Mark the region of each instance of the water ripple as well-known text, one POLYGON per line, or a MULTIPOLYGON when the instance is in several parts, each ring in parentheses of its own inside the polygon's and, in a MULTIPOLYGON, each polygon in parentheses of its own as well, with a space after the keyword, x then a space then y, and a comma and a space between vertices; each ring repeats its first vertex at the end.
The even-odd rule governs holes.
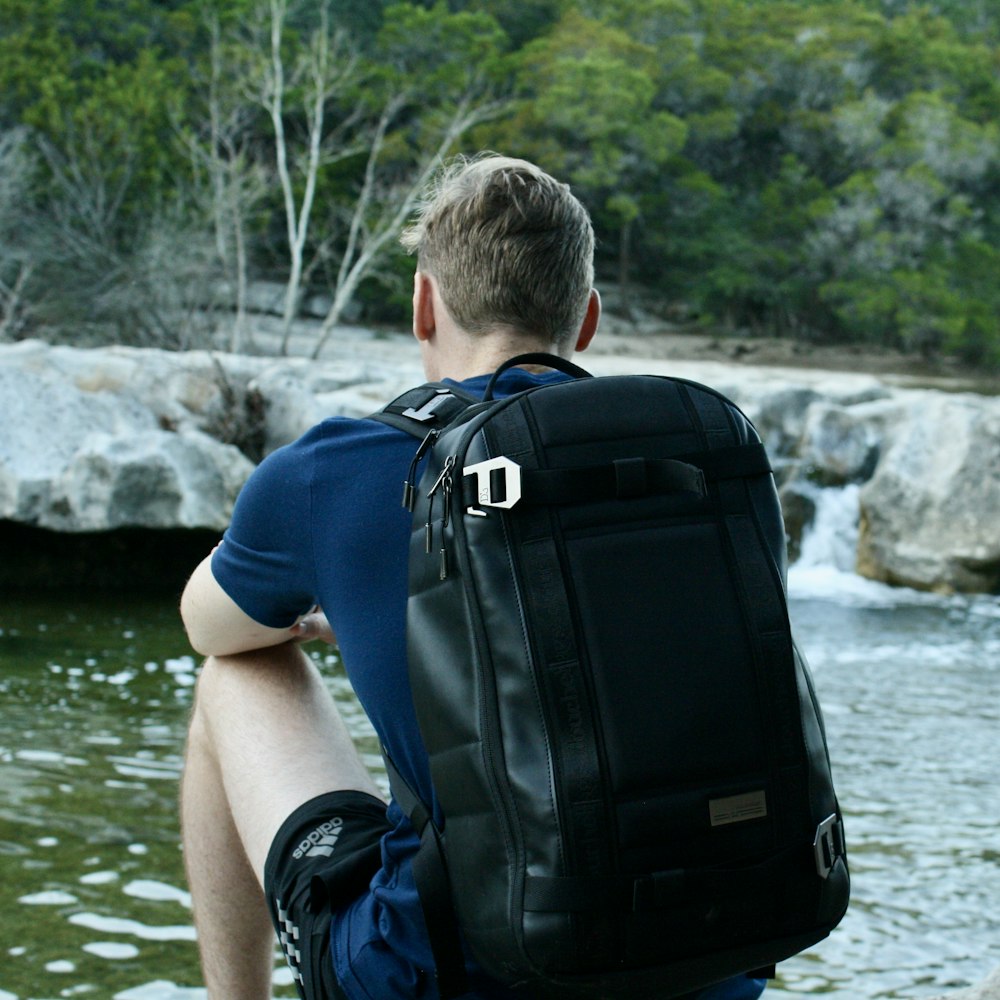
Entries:
POLYGON ((160 926, 149 926, 131 918, 115 917, 86 912, 70 915, 69 923, 102 933, 112 933, 132 935, 142 940, 155 941, 193 941, 197 938, 195 927, 188 925, 160 926))

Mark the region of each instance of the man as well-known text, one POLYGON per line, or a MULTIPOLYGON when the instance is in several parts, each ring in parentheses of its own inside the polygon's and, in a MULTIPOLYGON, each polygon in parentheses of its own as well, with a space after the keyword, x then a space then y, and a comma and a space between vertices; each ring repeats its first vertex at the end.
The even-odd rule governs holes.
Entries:
MULTIPOLYGON (((180 605, 192 646, 207 657, 198 685, 182 788, 182 830, 206 984, 213 1000, 250 1000, 270 996, 274 923, 302 995, 357 1000, 411 1000, 436 997, 430 950, 409 864, 418 839, 396 803, 383 804, 315 667, 299 646, 302 639, 336 636, 349 680, 404 780, 429 801, 433 791, 411 700, 406 661, 405 623, 410 515, 399 504, 400 487, 416 449, 415 438, 376 421, 334 418, 267 458, 243 489, 223 543, 193 572, 180 605)), ((404 244, 418 255, 413 297, 413 329, 428 380, 450 379, 481 395, 491 372, 514 354, 540 350, 565 356, 587 348, 598 327, 601 300, 593 287, 593 233, 587 212, 565 187, 528 162, 491 156, 457 163, 445 172, 404 244)), ((498 396, 566 376, 514 367, 500 378, 498 396)), ((754 999, 762 987, 743 979, 704 996, 754 999)), ((509 995, 471 968, 475 998, 509 995)))

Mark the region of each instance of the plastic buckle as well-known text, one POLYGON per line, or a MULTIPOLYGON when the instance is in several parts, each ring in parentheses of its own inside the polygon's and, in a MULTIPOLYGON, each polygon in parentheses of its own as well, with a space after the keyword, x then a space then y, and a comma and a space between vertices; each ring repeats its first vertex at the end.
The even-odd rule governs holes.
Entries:
POLYGON ((836 814, 832 814, 818 825, 813 845, 817 869, 820 877, 824 879, 828 878, 837 860, 844 852, 844 842, 839 820, 836 814))
POLYGON ((520 466, 508 458, 502 456, 471 465, 463 468, 463 476, 475 475, 477 479, 476 491, 478 504, 482 506, 510 509, 521 499, 521 483, 520 466), (495 498, 492 473, 497 470, 503 470, 503 484, 502 499, 495 498))

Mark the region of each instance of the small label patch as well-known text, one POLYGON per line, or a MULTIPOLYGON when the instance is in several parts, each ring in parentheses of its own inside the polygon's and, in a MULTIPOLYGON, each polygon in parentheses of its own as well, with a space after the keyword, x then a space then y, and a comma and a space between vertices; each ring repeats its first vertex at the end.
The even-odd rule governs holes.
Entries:
POLYGON ((709 801, 710 821, 713 827, 742 822, 767 816, 766 796, 764 790, 759 790, 709 801))

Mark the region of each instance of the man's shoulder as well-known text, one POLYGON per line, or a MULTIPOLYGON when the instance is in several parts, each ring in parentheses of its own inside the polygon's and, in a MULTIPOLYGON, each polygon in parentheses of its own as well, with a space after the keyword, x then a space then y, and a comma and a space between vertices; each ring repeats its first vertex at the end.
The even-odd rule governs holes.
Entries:
POLYGON ((301 434, 298 438, 283 446, 278 450, 289 453, 300 453, 330 446, 347 446, 372 443, 385 439, 392 440, 406 438, 403 434, 386 424, 374 419, 372 415, 358 416, 334 415, 320 421, 301 434))

